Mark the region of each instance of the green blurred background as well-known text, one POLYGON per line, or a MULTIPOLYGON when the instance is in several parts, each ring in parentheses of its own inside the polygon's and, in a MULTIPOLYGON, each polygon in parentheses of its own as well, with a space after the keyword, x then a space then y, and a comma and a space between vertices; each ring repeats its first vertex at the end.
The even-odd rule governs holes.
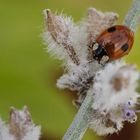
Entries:
MULTIPOLYGON (((131 4, 132 0, 62 0, 26 0, 22 1, 16 0, 0 0, 0 114, 3 119, 7 120, 10 106, 14 106, 20 109, 25 105, 28 106, 33 118, 34 122, 38 124, 42 125, 42 140, 60 140, 72 121, 73 118, 77 111, 75 107, 71 103, 73 98, 75 98, 75 94, 68 91, 61 91, 55 87, 57 78, 64 72, 60 66, 60 61, 55 60, 48 55, 45 50, 45 47, 42 42, 41 36, 44 26, 44 21, 42 12, 44 8, 49 8, 55 11, 61 12, 62 11, 68 15, 72 15, 75 21, 80 20, 85 14, 88 7, 94 7, 100 10, 105 11, 112 11, 117 12, 120 16, 118 23, 122 22, 131 4)), ((124 128, 119 135, 115 135, 107 137, 100 137, 96 135, 93 131, 89 130, 86 134, 83 139, 86 140, 125 140, 123 139, 132 140, 140 140, 140 136, 139 131, 140 130, 139 121, 134 125, 130 125, 126 124, 124 128)), ((129 56, 126 57, 127 62, 137 64, 140 68, 140 39, 139 41, 140 29, 135 36, 135 42, 134 47, 129 56)))

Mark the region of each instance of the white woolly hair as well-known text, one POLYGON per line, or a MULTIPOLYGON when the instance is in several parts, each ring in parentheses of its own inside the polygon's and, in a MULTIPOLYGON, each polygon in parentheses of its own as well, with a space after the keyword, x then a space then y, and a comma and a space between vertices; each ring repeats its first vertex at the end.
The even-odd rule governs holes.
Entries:
MULTIPOLYGON (((129 101, 130 103, 131 101, 131 107, 135 107, 134 106, 137 102, 137 97, 138 99, 139 95, 136 91, 137 85, 137 81, 139 78, 139 74, 132 65, 126 65, 125 62, 121 61, 115 61, 117 62, 107 64, 104 69, 101 70, 96 73, 94 78, 93 91, 93 102, 92 107, 95 112, 93 116, 92 120, 90 123, 90 128, 94 129, 95 132, 99 135, 106 135, 116 133, 122 129, 124 120, 123 118, 122 111, 123 107, 127 106, 129 101), (117 76, 119 76, 120 80, 123 80, 126 82, 125 84, 122 82, 121 88, 118 90, 115 89, 113 81, 112 80, 117 76), (112 125, 108 126, 105 125, 108 124, 108 121, 112 121, 112 125), (109 117, 106 117, 107 113, 109 113, 109 117)), ((135 114, 135 121, 128 121, 132 123, 136 121, 137 120, 137 116, 135 114)), ((119 82, 121 81, 116 81, 119 82)))
POLYGON ((0 119, 0 140, 15 140, 15 137, 14 136, 10 134, 9 129, 5 123, 0 119))
POLYGON ((84 66, 78 65, 80 66, 74 66, 70 67, 69 71, 67 71, 69 72, 65 74, 60 77, 61 78, 57 80, 57 86, 62 89, 63 89, 67 88, 71 90, 75 90, 79 91, 82 86, 79 85, 83 84, 81 83, 87 80, 87 77, 88 79, 91 75, 91 73, 89 73, 89 69, 87 64, 87 67, 86 65, 84 66))
POLYGON ((97 134, 97 135, 102 136, 104 136, 110 134, 116 133, 122 129, 123 128, 123 124, 121 119, 118 118, 118 120, 115 120, 115 121, 117 128, 116 130, 114 127, 106 127, 103 123, 103 119, 98 119, 100 118, 93 117, 91 123, 90 124, 90 128, 94 130, 97 134))
POLYGON ((81 88, 82 87, 86 85, 84 84, 86 81, 86 80, 92 77, 92 79, 97 71, 98 70, 102 68, 102 67, 99 63, 95 61, 96 62, 93 62, 89 64, 85 64, 77 66, 71 63, 68 67, 68 71, 67 73, 62 75, 57 81, 57 87, 59 87, 61 89, 65 89, 65 88, 69 89, 73 91, 79 91, 81 88))
POLYGON ((41 127, 37 126, 32 126, 34 127, 30 127, 29 126, 28 131, 24 137, 23 136, 22 140, 39 140, 41 133, 40 135, 41 130, 41 127))
POLYGON ((74 48, 78 57, 79 58, 81 63, 83 64, 87 63, 88 60, 87 59, 88 55, 87 57, 88 53, 88 45, 87 47, 88 42, 87 44, 88 40, 87 39, 88 35, 86 26, 81 26, 77 24, 75 24, 75 27, 71 29, 69 38, 72 44, 72 45, 74 48))
POLYGON ((113 87, 113 83, 111 83, 111 82, 113 78, 118 72, 122 67, 126 66, 125 62, 119 61, 118 62, 106 64, 108 65, 102 70, 96 73, 96 74, 93 87, 95 93, 93 97, 95 101, 92 106, 96 111, 96 109, 101 110, 105 110, 109 111, 116 108, 120 105, 125 105, 130 100, 136 103, 136 100, 139 96, 137 92, 136 93, 137 81, 139 78, 139 74, 136 70, 129 68, 128 70, 126 69, 125 71, 121 71, 122 76, 126 78, 128 77, 129 79, 127 86, 128 87, 122 87, 122 89, 118 91, 116 91, 113 87))
MULTIPOLYGON (((52 56, 60 60, 64 60, 67 59, 65 60, 69 59, 69 58, 66 51, 64 47, 60 46, 61 43, 64 42, 70 45, 71 45, 71 44, 70 40, 66 39, 68 40, 65 40, 65 36, 64 32, 57 32, 57 30, 55 30, 57 33, 58 34, 57 39, 60 44, 57 43, 52 37, 49 31, 47 29, 43 34, 44 43, 48 45, 47 50, 52 56)), ((55 17, 56 19, 55 20, 56 24, 60 25, 63 30, 66 31, 64 30, 72 31, 74 27, 73 20, 71 17, 68 17, 61 14, 62 15, 56 16, 55 17)), ((45 17, 46 19, 47 21, 47 16, 45 17)), ((70 37, 70 32, 69 35, 70 37)))

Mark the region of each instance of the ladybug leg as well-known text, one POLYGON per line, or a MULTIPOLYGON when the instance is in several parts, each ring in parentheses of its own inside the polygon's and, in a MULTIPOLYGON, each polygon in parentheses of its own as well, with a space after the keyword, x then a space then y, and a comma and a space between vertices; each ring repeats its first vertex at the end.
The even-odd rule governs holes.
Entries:
POLYGON ((105 55, 101 58, 100 63, 100 64, 104 65, 109 62, 109 57, 106 55, 105 55))

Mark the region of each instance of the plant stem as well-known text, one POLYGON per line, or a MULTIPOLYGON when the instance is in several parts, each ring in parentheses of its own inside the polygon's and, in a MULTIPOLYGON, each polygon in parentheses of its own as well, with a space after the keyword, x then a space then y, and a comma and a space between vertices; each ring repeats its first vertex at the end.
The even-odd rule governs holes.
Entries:
POLYGON ((91 106, 93 102, 93 97, 92 97, 93 95, 92 90, 89 90, 87 93, 87 95, 78 112, 73 122, 70 127, 67 131, 62 140, 81 140, 81 139, 86 131, 88 127, 90 121, 93 114, 91 107, 91 106))
POLYGON ((130 9, 127 15, 126 16, 125 20, 124 21, 124 25, 128 26, 131 30, 135 32, 137 28, 138 22, 139 24, 140 16, 140 0, 134 0, 134 1, 131 8, 130 9))

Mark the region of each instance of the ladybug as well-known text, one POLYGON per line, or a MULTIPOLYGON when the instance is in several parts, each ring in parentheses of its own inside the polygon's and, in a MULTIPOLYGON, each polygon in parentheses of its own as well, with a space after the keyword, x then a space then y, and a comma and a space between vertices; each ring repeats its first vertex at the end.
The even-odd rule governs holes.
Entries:
POLYGON ((123 25, 116 25, 109 28, 104 31, 97 37, 96 42, 98 43, 98 47, 97 49, 93 51, 93 55, 94 59, 95 59, 99 61, 101 60, 103 56, 108 56, 109 60, 115 60, 120 58, 129 53, 132 47, 134 40, 134 35, 133 31, 132 31, 127 27, 123 25))

